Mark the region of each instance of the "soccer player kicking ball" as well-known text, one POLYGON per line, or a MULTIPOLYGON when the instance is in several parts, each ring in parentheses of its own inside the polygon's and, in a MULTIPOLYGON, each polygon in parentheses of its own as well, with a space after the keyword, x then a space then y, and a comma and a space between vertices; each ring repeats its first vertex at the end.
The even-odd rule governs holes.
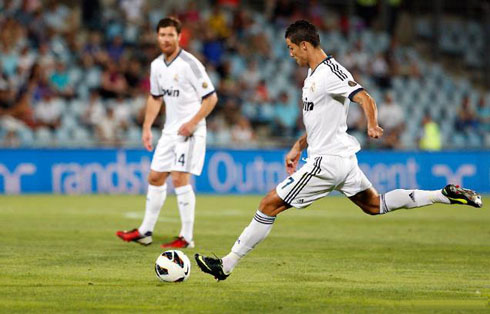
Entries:
POLYGON ((361 147, 354 137, 347 134, 346 118, 351 100, 360 104, 367 119, 367 132, 369 137, 378 138, 383 135, 383 129, 378 126, 376 105, 373 99, 353 78, 351 74, 331 56, 327 56, 320 46, 320 39, 315 26, 306 21, 302 20, 294 23, 287 28, 285 35, 290 54, 300 66, 309 66, 308 75, 304 82, 302 93, 303 107, 303 117, 306 133, 293 146, 286 156, 286 170, 290 176, 263 198, 255 215, 251 222, 243 231, 228 254, 221 259, 195 254, 196 262, 203 272, 210 274, 220 281, 226 279, 240 260, 267 236, 271 230, 277 215, 291 207, 304 208, 336 189, 343 193, 366 213, 372 215, 385 214, 401 208, 415 208, 437 203, 470 205, 476 207, 482 207, 481 196, 470 190, 449 184, 441 190, 430 191, 398 189, 379 195, 359 167, 355 155, 361 147), (307 147, 308 156, 306 164, 296 171, 301 152, 307 147))
POLYGON ((169 17, 159 21, 156 29, 158 41, 162 54, 151 63, 151 72, 150 77, 151 93, 147 100, 142 139, 145 148, 150 151, 153 149, 151 127, 162 105, 162 96, 165 103, 165 112, 166 118, 163 130, 152 159, 150 173, 148 179, 149 184, 147 193, 145 214, 141 227, 128 231, 118 231, 116 235, 126 242, 132 241, 145 245, 151 244, 154 227, 166 198, 167 190, 166 180, 170 174, 176 192, 181 221, 181 230, 179 236, 173 241, 161 246, 165 248, 194 248, 193 235, 195 204, 195 195, 192 187, 189 182, 191 174, 200 175, 204 163, 206 139, 206 129, 205 118, 213 109, 218 101, 213 85, 202 64, 192 55, 179 47, 181 24, 177 19, 169 17))

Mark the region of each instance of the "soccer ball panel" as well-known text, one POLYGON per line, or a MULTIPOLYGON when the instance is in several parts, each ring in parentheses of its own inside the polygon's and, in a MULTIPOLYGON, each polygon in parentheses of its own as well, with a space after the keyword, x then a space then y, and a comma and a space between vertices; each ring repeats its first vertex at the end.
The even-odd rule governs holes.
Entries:
POLYGON ((190 274, 190 270, 191 266, 189 258, 181 251, 177 250, 170 250, 162 253, 157 259, 155 265, 155 271, 157 278, 162 281, 169 282, 181 282, 187 280, 190 274))

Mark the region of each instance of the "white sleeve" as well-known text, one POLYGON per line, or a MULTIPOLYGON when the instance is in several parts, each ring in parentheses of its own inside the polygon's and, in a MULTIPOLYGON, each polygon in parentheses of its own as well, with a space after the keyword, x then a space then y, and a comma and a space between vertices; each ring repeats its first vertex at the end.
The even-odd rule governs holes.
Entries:
POLYGON ((203 65, 199 61, 192 59, 186 59, 186 63, 187 62, 189 66, 188 76, 191 84, 195 89, 200 97, 203 99, 209 96, 215 92, 215 88, 208 75, 203 65))
POLYGON ((160 86, 158 82, 158 80, 156 68, 152 62, 150 72, 150 92, 152 96, 154 96, 159 97, 163 95, 163 91, 162 91, 160 86))
POLYGON ((330 94, 335 95, 339 95, 348 98, 352 101, 354 96, 359 92, 363 90, 364 88, 354 80, 350 72, 337 63, 330 62, 326 62, 326 64, 330 69, 326 71, 328 73, 325 78, 326 87, 326 91, 330 94))

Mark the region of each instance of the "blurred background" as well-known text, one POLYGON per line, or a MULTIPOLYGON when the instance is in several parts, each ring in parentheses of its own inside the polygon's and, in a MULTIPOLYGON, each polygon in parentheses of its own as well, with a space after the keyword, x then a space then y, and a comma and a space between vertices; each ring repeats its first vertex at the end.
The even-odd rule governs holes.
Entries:
MULTIPOLYGON (((90 0, 85 1, 37 0, 1 0, 0 8, 0 145, 4 147, 76 147, 108 146, 139 147, 145 100, 149 89, 149 64, 160 53, 155 43, 155 27, 160 18, 170 15, 179 17, 183 24, 181 45, 204 63, 216 87, 220 101, 208 120, 209 129, 208 144, 212 146, 238 147, 249 146, 289 146, 303 130, 300 108, 300 93, 306 70, 298 68, 289 56, 284 41, 284 28, 297 19, 308 19, 320 28, 323 49, 340 61, 375 98, 379 107, 379 119, 387 134, 382 141, 368 141, 365 134, 365 121, 357 105, 350 106, 349 129, 366 148, 405 149, 490 148, 490 61, 488 57, 490 12, 488 1, 316 0, 294 1, 290 0, 250 1, 231 0, 199 1, 90 0)), ((154 123, 156 135, 161 128, 163 118, 154 123)))
MULTIPOLYGON (((410 151, 476 152, 468 157, 457 155, 455 159, 475 159, 485 167, 484 185, 489 185, 488 154, 490 146, 490 25, 490 6, 488 1, 396 0, 268 0, 264 1, 220 0, 213 1, 97 0, 72 1, 54 0, 0 0, 0 147, 7 148, 0 152, 0 175, 14 173, 23 152, 28 156, 37 156, 38 149, 113 148, 118 152, 142 148, 140 139, 145 100, 149 91, 149 64, 160 52, 156 45, 155 26, 163 16, 177 16, 183 23, 181 46, 202 61, 217 89, 219 103, 208 119, 208 147, 212 149, 283 149, 289 147, 304 130, 300 107, 300 92, 307 70, 298 67, 289 56, 284 40, 284 29, 297 19, 308 19, 320 28, 322 48, 343 64, 377 101, 380 123, 386 134, 381 140, 367 140, 364 117, 358 105, 351 104, 348 121, 349 133, 357 137, 365 150, 410 151)), ((159 138, 164 119, 163 111, 153 128, 155 139, 159 138)), ((467 172, 478 177, 479 167, 467 172)), ((450 173, 454 176, 460 170, 451 166, 450 173)))

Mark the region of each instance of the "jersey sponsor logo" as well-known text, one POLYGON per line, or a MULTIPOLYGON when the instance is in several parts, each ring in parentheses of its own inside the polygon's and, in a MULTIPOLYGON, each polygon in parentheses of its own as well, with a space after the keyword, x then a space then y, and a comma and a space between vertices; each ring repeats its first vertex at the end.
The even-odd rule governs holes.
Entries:
POLYGON ((179 97, 180 93, 181 92, 177 89, 163 89, 163 96, 175 97, 179 97))
POLYGON ((312 111, 314 108, 314 104, 313 102, 303 101, 303 106, 304 104, 303 109, 305 111, 312 111))

